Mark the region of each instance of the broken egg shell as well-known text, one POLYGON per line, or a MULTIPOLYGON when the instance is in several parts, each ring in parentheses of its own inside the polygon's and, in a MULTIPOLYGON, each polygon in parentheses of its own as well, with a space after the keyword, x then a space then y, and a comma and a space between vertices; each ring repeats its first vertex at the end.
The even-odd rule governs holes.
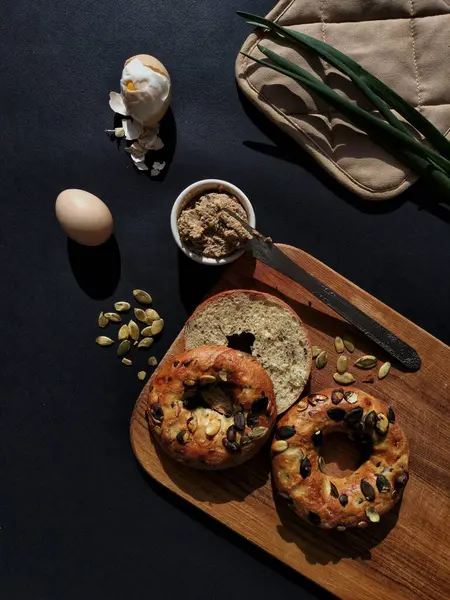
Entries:
POLYGON ((115 112, 119 114, 128 117, 129 113, 123 98, 121 94, 116 92, 110 92, 109 97, 110 95, 109 104, 110 108, 115 112))
POLYGON ((57 219, 61 227, 68 237, 81 244, 87 246, 99 246, 108 240, 113 231, 113 218, 109 209, 104 202, 94 195, 86 191, 78 189, 66 189, 58 195, 55 205, 55 210, 57 219))
POLYGON ((130 141, 138 139, 143 133, 143 129, 142 125, 131 119, 122 119, 122 127, 124 131, 125 138, 130 141))

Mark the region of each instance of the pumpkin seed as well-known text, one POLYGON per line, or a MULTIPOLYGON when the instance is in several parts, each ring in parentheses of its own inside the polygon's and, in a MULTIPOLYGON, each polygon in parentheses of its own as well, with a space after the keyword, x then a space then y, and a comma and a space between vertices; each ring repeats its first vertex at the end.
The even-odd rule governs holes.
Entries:
POLYGON ((251 409, 252 413, 256 414, 260 414, 266 410, 267 409, 269 400, 267 396, 263 395, 253 401, 251 409))
POLYGON ((360 407, 356 407, 347 412, 344 420, 346 424, 350 427, 353 427, 359 423, 363 415, 363 409, 360 407))
POLYGON ((360 528, 366 528, 368 525, 369 524, 365 521, 360 521, 359 523, 358 521, 357 527, 360 528))
POLYGON ((109 312, 104 314, 104 316, 110 321, 116 323, 121 322, 121 316, 116 313, 112 312, 109 312))
POLYGON ((239 443, 235 441, 230 442, 225 436, 222 440, 222 443, 226 450, 232 453, 235 453, 240 451, 241 449, 239 443))
POLYGON ((127 358, 122 358, 122 361, 121 362, 127 366, 131 366, 132 364, 132 360, 131 360, 127 358))
POLYGON ((268 428, 266 427, 255 427, 248 434, 251 439, 259 439, 266 435, 268 428))
POLYGON ((229 426, 226 432, 226 437, 229 442, 234 442, 236 439, 236 430, 233 424, 230 426, 229 426))
POLYGON ((351 384, 355 382, 355 378, 354 377, 351 373, 347 372, 343 374, 337 373, 333 374, 333 379, 339 384, 343 385, 347 385, 351 384))
POLYGON ((206 374, 199 377, 199 384, 202 386, 210 385, 216 383, 216 379, 215 376, 206 374))
POLYGON ((193 379, 187 379, 184 381, 184 385, 187 387, 194 387, 196 385, 196 381, 193 379))
POLYGON ((146 337, 139 341, 138 345, 137 343, 138 348, 146 349, 150 347, 153 343, 154 339, 150 337, 146 337))
POLYGON ((250 437, 246 435, 243 435, 240 440, 240 445, 243 446, 248 445, 251 441, 250 437))
POLYGON ((150 413, 151 417, 154 421, 161 422, 163 421, 164 417, 164 413, 162 407, 157 403, 150 406, 150 413))
POLYGON ((286 451, 289 446, 288 442, 284 440, 276 440, 272 445, 272 451, 275 452, 280 453, 286 451))
POLYGON ((339 494, 338 490, 336 486, 333 482, 330 481, 330 495, 337 499, 339 498, 339 494))
POLYGON ((253 428, 257 426, 259 422, 259 417, 256 415, 252 413, 248 413, 247 418, 247 425, 249 428, 253 428))
POLYGON ((312 357, 313 359, 317 358, 317 356, 323 351, 317 346, 313 346, 312 349, 312 357))
POLYGON ((129 340, 123 340, 119 345, 117 351, 117 356, 122 357, 129 352, 130 348, 131 348, 131 344, 129 340))
POLYGON ((319 430, 318 429, 312 436, 312 441, 314 446, 316 447, 320 446, 323 440, 323 435, 321 431, 319 430))
POLYGON ((152 356, 148 358, 147 364, 150 366, 155 367, 158 363, 158 361, 155 356, 152 356))
POLYGON ((135 289, 134 291, 133 289, 133 294, 137 301, 141 303, 141 304, 148 305, 152 303, 152 298, 148 292, 139 289, 135 289))
POLYGON ((197 428, 198 422, 197 418, 195 414, 193 414, 188 418, 187 423, 187 427, 189 431, 189 432, 193 433, 195 432, 197 428))
POLYGON ((345 356, 340 356, 337 361, 337 371, 339 374, 343 374, 347 371, 348 365, 348 358, 345 356))
POLYGON ((341 337, 337 336, 334 341, 335 345, 336 352, 340 353, 344 352, 345 347, 343 341, 341 337))
POLYGON ((128 325, 125 324, 121 326, 118 333, 118 337, 119 341, 127 340, 129 337, 129 330, 128 325))
POLYGON ((371 502, 375 501, 375 491, 371 484, 367 481, 367 480, 363 479, 360 481, 360 485, 361 491, 366 499, 367 500, 371 502))
POLYGON ((245 428, 245 416, 243 412, 237 412, 234 416, 234 424, 237 430, 242 432, 245 428))
POLYGON ((95 341, 98 345, 106 347, 111 345, 115 343, 114 342, 111 338, 104 336, 98 336, 95 341))
POLYGON ((154 321, 151 326, 152 335, 158 335, 162 330, 164 326, 164 323, 163 319, 158 319, 154 321))
POLYGON ((311 523, 318 526, 319 525, 320 525, 321 520, 319 515, 318 514, 313 512, 314 511, 309 511, 309 519, 311 523))
POLYGON ((370 429, 374 429, 377 421, 377 415, 376 411, 372 410, 367 415, 365 419, 365 424, 366 428, 370 429))
POLYGON ((378 379, 380 379, 380 380, 384 378, 389 374, 391 367, 391 363, 389 362, 385 362, 380 368, 378 374, 378 379))
POLYGON ((312 468, 310 460, 306 457, 305 457, 301 459, 300 464, 300 474, 302 478, 306 478, 311 474, 311 470, 312 468))
POLYGON ((134 313, 137 320, 141 322, 146 323, 146 314, 144 310, 140 308, 134 308, 134 313))
POLYGON ((380 474, 379 473, 376 480, 376 484, 377 488, 380 493, 385 493, 390 492, 391 488, 391 486, 388 480, 384 475, 380 474))
POLYGON ((350 404, 354 404, 358 402, 358 393, 349 391, 344 393, 344 399, 350 404))
POLYGON ((212 421, 206 426, 205 432, 208 437, 214 437, 219 431, 221 427, 221 424, 219 420, 216 419, 212 421))
POLYGON ((393 409, 391 408, 393 407, 389 407, 388 409, 387 416, 389 422, 393 424, 394 422, 395 424, 395 414, 393 409))
POLYGON ((219 379, 224 382, 226 382, 228 378, 228 375, 226 371, 224 370, 220 370, 218 373, 219 379))
POLYGON ((351 353, 353 353, 355 349, 354 341, 352 337, 350 335, 346 334, 343 337, 343 342, 346 349, 351 353))
POLYGON ((338 525, 336 528, 336 530, 340 532, 344 532, 346 529, 346 527, 342 525, 338 525))
POLYGON ((318 466, 319 470, 323 473, 325 473, 325 462, 322 456, 319 456, 318 459, 318 466))
POLYGON ((316 366, 319 370, 325 367, 327 363, 328 356, 326 351, 322 351, 317 357, 315 361, 316 366))
POLYGON ((100 312, 99 316, 98 317, 98 325, 102 328, 103 328, 107 326, 109 322, 109 319, 105 316, 103 312, 100 312))
POLYGON ((361 357, 355 362, 355 366, 362 369, 370 369, 376 366, 377 362, 377 360, 375 356, 369 355, 365 355, 361 357))
POLYGON ((142 381, 146 378, 147 374, 145 371, 139 371, 137 375, 138 379, 142 381))
POLYGON ((377 416, 377 420, 375 426, 376 432, 383 436, 386 435, 389 427, 389 422, 387 418, 387 416, 380 412, 377 416))
POLYGON ((294 436, 296 432, 295 426, 281 426, 276 429, 275 433, 275 437, 283 440, 288 439, 294 436))
POLYGON ((160 318, 159 314, 153 309, 146 309, 145 312, 146 316, 146 320, 147 324, 151 325, 152 322, 160 318))
POLYGON ((130 311, 131 305, 127 302, 123 301, 119 301, 114 304, 114 307, 117 312, 127 312, 129 309, 130 311))
POLYGON ((144 337, 151 337, 152 335, 151 328, 149 325, 141 330, 141 335, 144 337))
POLYGON ((176 434, 176 441, 181 445, 185 445, 187 442, 189 438, 189 432, 186 430, 182 430, 176 434))
POLYGON ((297 406, 297 410, 300 412, 302 412, 306 410, 308 406, 308 402, 306 399, 302 399, 298 402, 297 406))
POLYGON ((396 478, 395 483, 395 487, 397 491, 399 491, 403 490, 407 483, 409 479, 409 476, 407 472, 405 472, 396 478))
POLYGON ((343 494, 339 496, 339 500, 340 504, 344 507, 348 504, 348 496, 345 494, 343 494))
POLYGON ((346 414, 345 410, 341 408, 332 408, 328 409, 327 414, 330 419, 334 421, 341 421, 345 418, 346 414))
POLYGON ((130 320, 128 324, 128 325, 130 336, 136 342, 139 338, 139 328, 136 323, 132 320, 130 320))
POLYGON ((339 404, 343 399, 344 397, 344 392, 345 391, 340 388, 338 389, 333 390, 331 397, 332 403, 335 405, 339 404))
POLYGON ((328 400, 328 396, 323 394, 311 394, 308 396, 308 400, 310 400, 313 405, 316 405, 317 402, 324 402, 328 400))
POLYGON ((368 506, 365 510, 365 512, 367 516, 371 522, 376 523, 380 521, 380 516, 378 512, 372 507, 368 506))

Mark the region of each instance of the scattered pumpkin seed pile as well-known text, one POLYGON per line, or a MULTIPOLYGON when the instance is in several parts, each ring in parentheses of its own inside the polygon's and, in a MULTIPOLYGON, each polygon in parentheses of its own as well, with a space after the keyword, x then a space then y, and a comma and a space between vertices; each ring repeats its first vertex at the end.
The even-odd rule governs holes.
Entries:
MULTIPOLYGON (((349 357, 343 354, 347 350, 351 355, 355 350, 354 340, 348 335, 341 337, 337 336, 334 341, 335 351, 340 355, 337 360, 336 367, 336 371, 333 376, 334 381, 341 385, 349 385, 355 383, 356 379, 354 375, 348 371, 349 361, 349 357)), ((322 369, 327 365, 328 359, 328 353, 317 346, 313 346, 312 351, 312 355, 317 369, 322 369)), ((375 368, 378 362, 377 357, 370 355, 364 355, 354 362, 354 366, 363 370, 369 370, 375 368)), ((389 374, 391 367, 391 362, 384 362, 378 370, 378 379, 383 379, 389 374)), ((368 373, 362 380, 363 383, 374 383, 375 378, 373 373, 368 373)))
MULTIPOLYGON (((134 320, 130 319, 128 323, 123 323, 120 327, 117 334, 118 345, 117 350, 117 355, 121 360, 122 364, 129 366, 133 364, 131 359, 126 356, 135 345, 140 349, 148 349, 154 343, 154 337, 158 335, 162 332, 164 325, 164 321, 156 311, 152 308, 145 308, 137 307, 133 309, 134 315, 137 321, 143 324, 142 329, 140 329, 138 324, 134 320)), ((105 329, 110 323, 115 324, 122 323, 122 317, 131 310, 131 303, 124 301, 119 301, 114 304, 115 312, 100 312, 98 319, 98 326, 105 329)), ((152 298, 148 292, 140 289, 134 289, 133 295, 137 302, 144 306, 148 306, 152 304, 152 298)), ((100 346, 107 347, 116 344, 113 338, 104 335, 96 337, 96 343, 100 346)), ((147 360, 149 367, 155 367, 158 363, 156 357, 152 356, 147 360)), ((138 379, 142 381, 146 379, 147 375, 147 371, 139 371, 137 374, 138 379)))

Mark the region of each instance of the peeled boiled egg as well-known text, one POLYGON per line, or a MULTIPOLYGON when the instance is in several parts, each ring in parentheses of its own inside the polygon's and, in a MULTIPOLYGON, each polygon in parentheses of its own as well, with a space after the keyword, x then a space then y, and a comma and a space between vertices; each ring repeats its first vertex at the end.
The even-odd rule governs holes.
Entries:
POLYGON ((56 200, 55 209, 57 219, 61 227, 68 237, 83 245, 90 246, 97 246, 106 242, 111 235, 113 230, 113 220, 112 215, 105 203, 101 201, 98 197, 86 191, 78 189, 66 189, 59 194, 56 200))
POLYGON ((127 60, 122 73, 121 82, 121 93, 129 114, 138 122, 145 126, 155 126, 162 118, 170 105, 171 95, 171 81, 168 71, 160 61, 151 55, 140 54, 127 60))

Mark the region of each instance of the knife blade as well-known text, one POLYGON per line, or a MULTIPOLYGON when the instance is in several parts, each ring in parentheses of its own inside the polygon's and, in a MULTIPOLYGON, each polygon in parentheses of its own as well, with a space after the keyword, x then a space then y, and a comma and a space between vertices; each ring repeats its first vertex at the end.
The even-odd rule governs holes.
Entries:
POLYGON ((376 321, 312 275, 292 260, 268 238, 263 237, 260 233, 253 229, 234 212, 224 209, 228 213, 237 220, 253 237, 244 245, 257 259, 309 290, 315 297, 329 307, 364 334, 394 358, 409 371, 418 371, 421 366, 421 359, 417 351, 376 321))

